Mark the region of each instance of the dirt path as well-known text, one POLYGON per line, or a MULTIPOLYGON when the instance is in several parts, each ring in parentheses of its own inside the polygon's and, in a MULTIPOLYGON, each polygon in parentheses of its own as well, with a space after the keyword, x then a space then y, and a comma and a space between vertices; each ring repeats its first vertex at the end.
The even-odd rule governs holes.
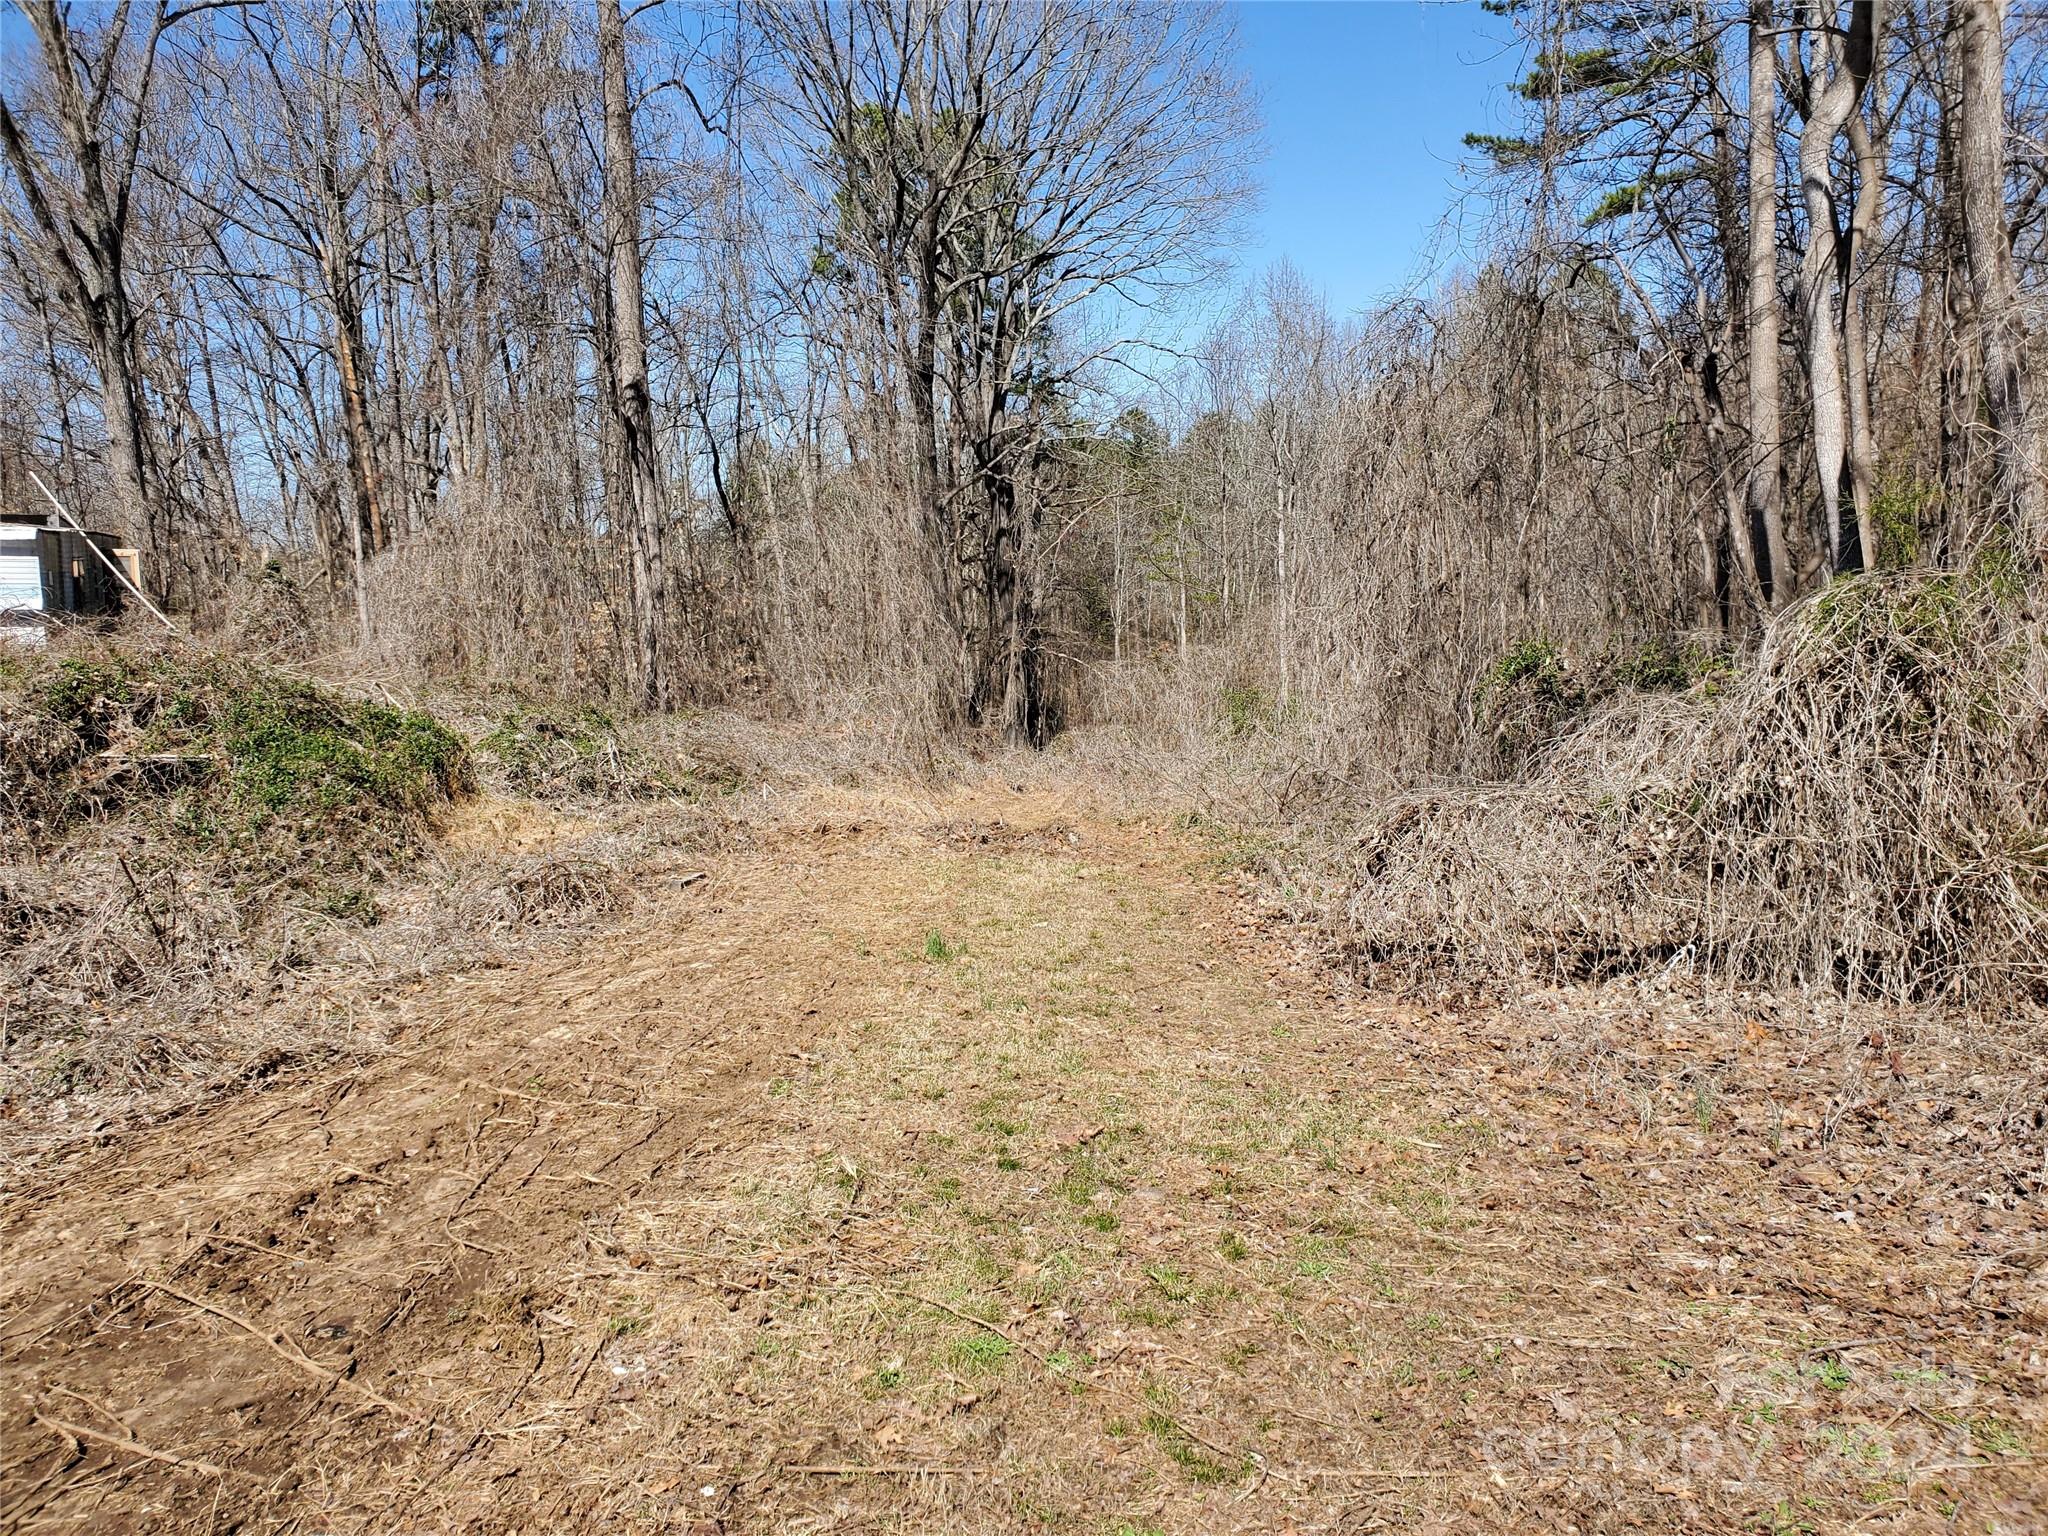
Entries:
POLYGON ((1809 1157, 1798 1105, 1768 1135, 1730 1108, 1717 1123, 1683 1075, 1647 1087, 1507 1014, 1360 1000, 1257 925, 1211 849, 1185 834, 1107 819, 1060 795, 989 786, 945 799, 824 794, 699 883, 649 892, 629 924, 570 953, 430 985, 404 1001, 397 1051, 360 1070, 278 1082, 99 1151, 9 1201, 0 1222, 5 1427, 0 1522, 5 1530, 1278 1532, 1459 1529, 2042 1530, 2043 1350, 2038 1214, 1927 1192, 1946 1238, 1922 1243, 1916 1194, 1886 1185, 1912 1241, 1833 1199, 1880 1164, 1881 1141, 1837 1124, 1809 1157))

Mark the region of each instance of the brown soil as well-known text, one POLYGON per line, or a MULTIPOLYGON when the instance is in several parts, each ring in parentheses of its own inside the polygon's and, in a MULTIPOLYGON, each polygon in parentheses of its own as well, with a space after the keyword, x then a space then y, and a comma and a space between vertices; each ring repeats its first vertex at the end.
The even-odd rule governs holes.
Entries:
POLYGON ((0 1209, 1 1528, 212 1531, 1259 1531, 1488 1530, 2037 1531, 2047 1528, 2041 1116, 2026 1071, 1899 1022, 1768 1005, 1733 1011, 1652 986, 1415 1006, 1358 994, 1258 913, 1220 850, 1180 831, 1110 817, 1077 795, 991 785, 935 797, 818 792, 696 881, 650 873, 633 914, 600 935, 482 971, 426 979, 390 1002, 392 1051, 346 1070, 278 1077, 34 1172, 0 1209))

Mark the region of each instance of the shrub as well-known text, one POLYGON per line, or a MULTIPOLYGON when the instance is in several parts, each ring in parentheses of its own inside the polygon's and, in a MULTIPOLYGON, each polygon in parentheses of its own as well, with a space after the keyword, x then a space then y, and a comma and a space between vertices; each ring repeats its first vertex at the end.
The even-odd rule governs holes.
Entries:
POLYGON ((324 605, 314 583, 298 581, 275 556, 248 573, 236 577, 228 588, 221 632, 223 645, 237 656, 260 656, 280 661, 309 657, 317 648, 320 625, 318 616, 324 605))
POLYGON ((694 797, 708 790, 730 788, 738 779, 734 773, 664 750, 646 734, 622 730, 604 710, 520 705, 477 742, 508 786, 527 794, 614 798, 694 797))
POLYGON ((1940 495, 1938 488, 1912 475, 1893 473, 1883 477, 1870 507, 1875 546, 1869 562, 1875 571, 1899 570, 1918 563, 1922 553, 1922 528, 1930 508, 1940 495))
POLYGON ((1725 681, 1732 671, 1727 659, 1697 640, 1666 636, 1649 639, 1615 657, 1608 670, 1614 688, 1645 692, 1681 692, 1703 683, 1717 685, 1725 681))
POLYGON ((1511 648, 1496 662, 1487 675, 1485 689, 1496 697, 1516 687, 1540 699, 1559 704, 1572 704, 1583 700, 1583 691, 1571 680, 1568 663, 1558 646, 1548 638, 1535 638, 1520 642, 1511 648))
POLYGON ((1224 686, 1220 699, 1222 732, 1228 738, 1241 738, 1270 725, 1273 717, 1272 702, 1264 690, 1252 684, 1235 683, 1224 686))
POLYGON ((1518 784, 1402 797, 1371 814, 1340 875, 1344 939, 1361 959, 1496 973, 1534 964, 1581 976, 1684 956, 1711 973, 1769 984, 1816 984, 1901 1000, 1944 994, 1993 1000, 2048 995, 2048 774, 2048 694, 2041 624, 2023 613, 2015 585, 1995 561, 1968 573, 1847 577, 1771 624, 1755 662, 1720 688, 1617 696, 1538 753, 1518 784))
POLYGON ((339 696, 264 667, 170 650, 142 653, 110 649, 91 655, 10 658, 0 672, 8 723, 0 739, 0 811, 21 832, 47 846, 80 821, 125 811, 184 842, 234 853, 254 873, 321 879, 394 856, 415 844, 431 811, 472 789, 468 751, 461 738, 421 713, 339 696))
POLYGON ((1517 643, 1499 658, 1480 681, 1474 711, 1491 736, 1499 770, 1509 773, 1518 771, 1578 713, 1588 701, 1585 688, 1573 675, 1567 658, 1553 641, 1539 637, 1517 643))
POLYGON ((346 953, 365 958, 389 871, 419 855, 436 811, 471 788, 468 752, 461 738, 422 714, 333 693, 272 668, 188 651, 100 645, 74 652, 0 653, 0 830, 17 854, 0 872, 0 988, 9 1025, 0 1041, 0 1093, 38 1100, 81 1093, 109 1110, 153 1104, 296 1057, 339 1048, 355 1025, 319 1003, 293 1009, 282 1024, 268 1006, 289 981, 346 953))

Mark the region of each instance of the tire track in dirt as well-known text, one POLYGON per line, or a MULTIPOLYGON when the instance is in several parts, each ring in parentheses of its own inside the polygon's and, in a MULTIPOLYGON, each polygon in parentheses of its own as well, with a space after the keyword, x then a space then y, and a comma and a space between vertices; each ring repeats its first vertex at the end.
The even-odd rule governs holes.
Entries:
POLYGON ((98 1530, 213 1528, 267 1508, 317 1509, 338 1501, 308 1478, 341 1466, 356 1488, 385 1486, 376 1526, 408 1521, 407 1482, 449 1477, 534 1383, 586 1374, 598 1341, 566 1333, 538 1314, 526 1277, 571 1255, 597 1269, 625 1262, 589 1243, 585 1224, 655 1181, 687 1179, 688 1164, 745 1135, 764 1069, 830 998, 803 955, 806 911, 851 897, 874 853, 829 832, 780 839, 737 857, 712 881, 666 896, 620 931, 532 965, 438 982, 404 1003, 398 1051, 362 1067, 239 1096, 80 1158, 9 1201, 0 1229, 10 1271, 0 1286, 0 1327, 9 1451, 0 1527, 27 1530, 85 1518, 98 1530), (482 1333, 494 1361, 478 1380, 470 1347, 482 1333), (189 1471, 199 1464, 231 1467, 228 1480, 189 1471))

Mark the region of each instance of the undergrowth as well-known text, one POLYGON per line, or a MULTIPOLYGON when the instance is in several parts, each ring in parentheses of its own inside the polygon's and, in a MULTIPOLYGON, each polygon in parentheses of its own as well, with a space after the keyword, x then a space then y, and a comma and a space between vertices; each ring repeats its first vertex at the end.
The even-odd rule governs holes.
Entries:
POLYGON ((88 642, 63 652, 0 652, 0 826, 9 854, 0 864, 0 1006, 8 1023, 0 1051, 0 1098, 52 1101, 83 1093, 102 1101, 220 1076, 318 1049, 319 1027, 296 1028, 280 1039, 254 1033, 253 1018, 280 985, 381 919, 380 898, 393 873, 418 858, 437 815, 474 787, 465 741, 425 714, 341 695, 264 666, 177 648, 150 649, 88 642))
POLYGON ((166 650, 146 654, 110 649, 80 656, 0 656, 0 693, 7 719, 0 731, 0 815, 36 844, 49 847, 82 822, 122 814, 139 816, 194 849, 233 854, 254 872, 321 878, 399 855, 416 841, 430 812, 474 788, 464 741, 424 714, 339 696, 265 668, 166 650))
POLYGON ((2021 584, 2008 567, 1989 561, 1968 572, 1847 577, 1773 623, 1746 669, 1677 653, 1610 669, 1605 699, 1573 698, 1560 658, 1538 647, 1508 659, 1489 681, 1493 689, 1533 688, 1575 713, 1507 783, 1403 795, 1372 810, 1319 892, 1336 910, 1340 939, 1364 963, 1488 976, 1540 969, 1575 978, 1678 963, 1744 983, 1821 985, 1855 996, 1968 999, 1991 1004, 2048 996, 2048 701, 2041 624, 2025 612, 2021 584))
POLYGON ((612 921, 660 874, 687 879, 706 849, 736 836, 733 797, 704 792, 733 782, 749 751, 673 721, 626 721, 541 706, 477 717, 478 701, 453 690, 435 697, 434 712, 363 698, 274 665, 177 645, 73 636, 48 651, 0 654, 0 1157, 182 1104, 288 1064, 381 1049, 392 1017, 369 1004, 389 988, 447 970, 493 965, 532 942, 612 921), (477 752, 449 718, 484 736, 477 752))
POLYGON ((477 742, 508 789, 538 796, 564 795, 591 798, 693 798, 731 788, 740 777, 730 769, 692 756, 660 751, 648 728, 626 729, 605 710, 520 702, 503 715, 477 742))
POLYGON ((1512 645, 1482 676, 1475 691, 1474 716, 1490 735, 1497 771, 1507 775, 1527 768, 1550 746, 1582 724, 1592 710, 1615 699, 1644 694, 1678 694, 1697 689, 1710 696, 1718 694, 1732 674, 1728 657, 1708 641, 1688 636, 1657 636, 1631 644, 1617 644, 1580 665, 1549 637, 1538 636, 1512 645))

